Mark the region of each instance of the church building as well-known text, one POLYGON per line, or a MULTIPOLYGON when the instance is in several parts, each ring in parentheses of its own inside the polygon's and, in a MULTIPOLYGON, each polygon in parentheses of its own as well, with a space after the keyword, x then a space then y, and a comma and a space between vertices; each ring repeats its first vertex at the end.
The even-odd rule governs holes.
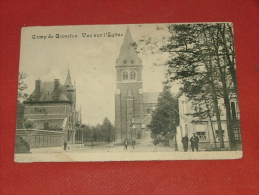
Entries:
POLYGON ((148 137, 150 138, 150 132, 147 128, 147 125, 150 123, 152 110, 154 110, 157 103, 159 93, 151 92, 143 92, 143 88, 142 73, 143 68, 142 61, 134 47, 133 40, 129 28, 127 28, 122 45, 121 44, 120 52, 115 64, 116 72, 116 82, 115 105, 115 135, 117 141, 122 141, 126 139, 142 139, 148 137))

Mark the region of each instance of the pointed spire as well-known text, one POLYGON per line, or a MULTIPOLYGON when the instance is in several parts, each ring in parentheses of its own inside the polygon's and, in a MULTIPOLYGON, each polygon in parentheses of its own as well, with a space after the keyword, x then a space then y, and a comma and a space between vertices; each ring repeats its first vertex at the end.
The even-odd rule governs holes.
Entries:
POLYGON ((71 88, 73 87, 70 74, 70 70, 68 68, 68 71, 67 76, 65 81, 64 86, 68 88, 68 87, 71 88))
POLYGON ((126 44, 132 44, 133 43, 133 39, 132 38, 131 33, 128 26, 127 25, 126 33, 125 34, 123 43, 126 44))
POLYGON ((117 59, 117 65, 119 66, 123 65, 124 66, 130 65, 131 66, 141 65, 141 60, 138 55, 138 54, 134 45, 134 42, 132 38, 131 33, 129 29, 129 27, 127 27, 125 35, 123 41, 122 45, 121 45, 119 57, 117 59))

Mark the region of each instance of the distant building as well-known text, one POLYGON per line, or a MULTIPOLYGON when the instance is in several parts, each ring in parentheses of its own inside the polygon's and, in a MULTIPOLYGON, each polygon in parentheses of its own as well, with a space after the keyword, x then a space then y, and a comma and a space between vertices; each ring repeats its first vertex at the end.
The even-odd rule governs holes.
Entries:
MULTIPOLYGON (((179 110, 179 125, 177 128, 177 140, 178 144, 182 145, 181 143, 182 137, 186 135, 190 138, 194 132, 199 138, 201 148, 205 148, 214 147, 214 136, 219 147, 219 141, 217 121, 215 116, 210 120, 209 118, 201 119, 192 115, 195 113, 193 106, 192 101, 188 100, 184 92, 180 91, 176 96, 178 100, 179 110)), ((240 124, 240 120, 239 109, 236 97, 232 97, 230 105, 231 103, 232 118, 235 140, 237 143, 241 143, 240 124)), ((219 98, 219 103, 222 105, 220 119, 221 117, 221 122, 223 133, 223 138, 226 146, 228 146, 229 141, 228 137, 226 117, 225 109, 223 106, 223 100, 219 98)))
POLYGON ((35 140, 30 140, 31 143, 39 147, 46 146, 62 145, 65 140, 69 143, 75 143, 75 135, 76 125, 81 122, 81 117, 80 113, 76 111, 76 89, 73 85, 71 80, 70 71, 68 70, 67 76, 64 84, 62 85, 59 79, 55 79, 54 82, 41 82, 41 80, 35 80, 35 88, 31 95, 29 96, 28 100, 24 102, 24 107, 25 129, 29 129, 36 135, 32 137, 35 140))
POLYGON ((133 45, 133 40, 129 28, 127 28, 125 36, 122 45, 120 49, 120 53, 116 61, 116 82, 115 105, 115 128, 116 140, 120 141, 126 139, 142 139, 150 136, 150 131, 145 127, 150 123, 151 119, 151 114, 155 107, 156 106, 159 93, 151 92, 147 93, 143 92, 142 71, 143 68, 142 61, 138 55, 136 50, 133 45))

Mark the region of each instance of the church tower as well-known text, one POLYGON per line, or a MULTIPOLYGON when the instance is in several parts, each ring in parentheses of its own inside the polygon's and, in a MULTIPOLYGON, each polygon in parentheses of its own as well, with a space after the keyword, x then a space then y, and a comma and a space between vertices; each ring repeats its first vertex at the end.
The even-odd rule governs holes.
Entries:
POLYGON ((142 90, 143 86, 142 79, 142 62, 137 53, 136 49, 134 48, 133 41, 129 28, 127 27, 123 42, 121 46, 119 55, 116 61, 116 83, 115 106, 115 120, 116 140, 121 141, 125 139, 135 139, 135 135, 133 131, 133 122, 139 120, 143 119, 143 94, 142 90))

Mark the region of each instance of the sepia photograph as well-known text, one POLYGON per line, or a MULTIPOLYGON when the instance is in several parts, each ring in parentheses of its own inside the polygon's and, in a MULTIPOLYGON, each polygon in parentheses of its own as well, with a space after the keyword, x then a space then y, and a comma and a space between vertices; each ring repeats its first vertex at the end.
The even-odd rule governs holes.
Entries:
POLYGON ((15 141, 14 161, 20 163, 43 162, 78 162, 101 161, 134 161, 157 160, 204 160, 239 159, 243 157, 237 82, 234 37, 234 28, 232 23, 182 23, 103 25, 49 26, 22 27, 21 32, 21 40, 17 104, 16 132, 15 141))

